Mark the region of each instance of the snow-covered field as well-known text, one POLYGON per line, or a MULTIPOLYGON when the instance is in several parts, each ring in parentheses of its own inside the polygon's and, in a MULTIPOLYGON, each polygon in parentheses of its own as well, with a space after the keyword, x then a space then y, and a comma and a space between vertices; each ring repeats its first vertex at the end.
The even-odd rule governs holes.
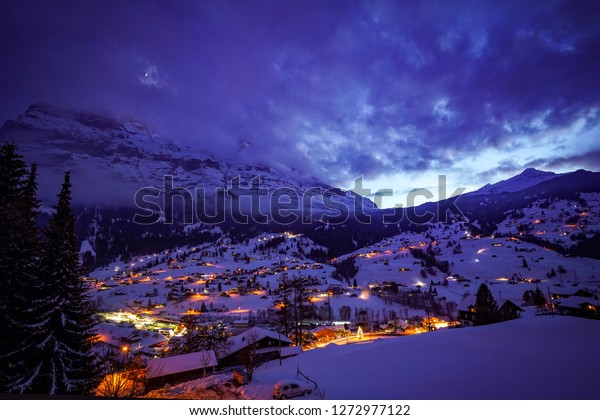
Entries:
MULTIPOLYGON (((254 399, 271 399, 274 382, 284 378, 295 378, 298 368, 323 390, 325 399, 387 399, 391 400, 434 399, 600 399, 600 391, 597 380, 600 375, 600 365, 597 359, 597 350, 600 345, 600 322, 571 317, 527 316, 520 319, 482 327, 442 330, 429 333, 343 346, 332 345, 304 353, 294 358, 284 360, 281 366, 274 360, 256 372, 254 382, 244 387, 244 397, 254 399)), ((314 393, 301 399, 321 398, 314 393)))

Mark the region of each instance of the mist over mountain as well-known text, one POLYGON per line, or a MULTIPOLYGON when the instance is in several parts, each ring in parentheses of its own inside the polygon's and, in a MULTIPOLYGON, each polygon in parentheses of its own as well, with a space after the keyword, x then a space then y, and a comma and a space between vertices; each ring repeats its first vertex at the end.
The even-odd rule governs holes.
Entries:
MULTIPOLYGON (((199 187, 208 194, 199 198, 210 203, 222 190, 227 207, 257 198, 262 219, 251 218, 247 224, 225 217, 219 227, 239 231, 278 230, 293 229, 306 232, 319 242, 328 245, 332 255, 350 251, 406 230, 423 230, 426 223, 459 221, 486 233, 493 233, 509 211, 525 208, 540 199, 577 199, 580 193, 600 191, 600 174, 583 170, 562 174, 528 168, 516 176, 459 196, 436 202, 429 202, 413 208, 395 209, 379 209, 368 199, 326 184, 312 177, 299 177, 291 173, 281 173, 267 166, 234 161, 220 160, 207 151, 198 151, 160 137, 146 123, 131 117, 113 117, 91 113, 67 110, 44 104, 34 104, 16 118, 5 122, 0 131, 0 143, 15 142, 28 162, 39 164, 40 179, 39 196, 46 203, 52 203, 63 173, 69 169, 73 174, 74 202, 78 210, 78 233, 81 241, 88 240, 99 257, 98 262, 106 262, 124 252, 145 252, 198 240, 211 225, 194 218, 196 214, 178 193, 182 187, 194 195, 199 187), (141 213, 134 195, 140 188, 150 188, 158 194, 155 202, 174 205, 173 218, 166 225, 164 216, 168 209, 161 206, 153 223, 141 224, 134 220, 141 213), (297 218, 285 218, 283 223, 272 218, 276 211, 287 210, 296 209, 297 218), (165 193, 165 176, 170 177, 175 199, 165 193), (307 195, 309 200, 301 201, 307 195)), ((249 142, 242 141, 239 147, 250 148, 249 142)), ((210 208, 210 212, 226 211, 215 207, 210 208)), ((247 211, 250 203, 240 206, 247 211)))
POLYGON ((71 111, 43 104, 34 104, 15 119, 6 121, 0 130, 1 143, 15 142, 28 161, 38 163, 41 175, 40 193, 43 200, 52 199, 54 195, 52 186, 65 170, 71 170, 74 175, 75 202, 79 204, 107 204, 125 206, 134 206, 133 194, 139 189, 145 187, 162 188, 164 175, 172 176, 175 186, 189 189, 204 188, 208 191, 227 187, 231 180, 238 176, 246 182, 260 175, 261 186, 270 190, 288 188, 302 194, 313 187, 328 190, 329 195, 345 196, 345 192, 333 188, 310 176, 286 176, 266 166, 232 161, 219 160, 207 151, 199 151, 159 137, 145 123, 130 117, 117 118, 90 113, 71 111))

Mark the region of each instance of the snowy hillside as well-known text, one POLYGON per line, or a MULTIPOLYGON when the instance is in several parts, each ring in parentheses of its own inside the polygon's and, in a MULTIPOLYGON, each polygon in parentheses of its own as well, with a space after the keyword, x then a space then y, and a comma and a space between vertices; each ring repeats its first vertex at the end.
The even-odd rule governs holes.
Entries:
POLYGON ((507 219, 498 225, 498 231, 503 234, 510 235, 517 235, 521 234, 532 235, 563 247, 569 247, 589 238, 600 231, 600 193, 582 193, 578 200, 539 200, 533 203, 530 207, 507 212, 507 219))
MULTIPOLYGON (((530 317, 498 324, 475 328, 455 330, 440 330, 432 333, 382 340, 369 341, 367 336, 361 343, 342 346, 332 345, 304 353, 292 359, 284 360, 283 366, 273 363, 260 369, 254 382, 243 389, 247 399, 272 399, 273 384, 283 378, 295 378, 297 368, 318 384, 326 399, 354 400, 473 399, 600 399, 600 391, 596 380, 600 372, 600 367, 596 360, 596 350, 600 344, 600 322, 568 317, 530 317)), ((300 399, 320 398, 316 392, 300 399)))
MULTIPOLYGON (((170 334, 178 334, 176 325, 181 316, 195 314, 205 321, 220 321, 228 323, 271 323, 268 310, 276 304, 278 284, 284 276, 300 276, 310 279, 308 294, 314 314, 313 325, 337 323, 363 323, 376 332, 389 325, 422 333, 423 319, 429 315, 437 317, 436 326, 442 328, 456 322, 459 307, 466 298, 474 296, 480 284, 486 283, 498 301, 508 299, 521 306, 525 293, 540 288, 545 295, 568 296, 581 289, 600 295, 594 259, 568 258, 554 251, 510 237, 495 238, 473 235, 459 223, 448 225, 431 225, 425 233, 404 233, 326 263, 318 263, 310 255, 319 255, 325 250, 306 237, 292 233, 260 235, 235 244, 225 235, 215 242, 116 262, 92 272, 88 279, 92 288, 92 297, 105 322, 123 327, 121 337, 131 337, 132 328, 143 331, 172 330, 170 334), (356 275, 345 280, 335 273, 337 263, 349 259, 354 261, 357 269, 356 275), (435 265, 423 262, 427 255, 434 255, 435 265)), ((533 306, 522 306, 530 316, 541 310, 533 306)))

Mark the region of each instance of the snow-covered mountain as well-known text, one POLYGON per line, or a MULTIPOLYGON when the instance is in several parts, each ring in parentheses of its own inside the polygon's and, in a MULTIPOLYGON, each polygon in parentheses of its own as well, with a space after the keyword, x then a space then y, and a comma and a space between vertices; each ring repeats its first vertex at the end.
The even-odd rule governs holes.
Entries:
MULTIPOLYGON (((183 187, 193 192, 195 188, 204 188, 209 194, 219 188, 226 189, 236 177, 240 177, 243 190, 250 188, 249 181, 260 175, 260 187, 280 196, 285 189, 291 189, 300 196, 310 191, 322 190, 324 196, 344 203, 353 208, 355 201, 360 201, 366 208, 373 209, 375 205, 369 200, 327 185, 312 177, 301 178, 283 174, 263 165, 221 160, 206 151, 199 151, 159 137, 145 123, 133 118, 115 118, 89 113, 71 111, 43 104, 33 104, 17 119, 6 121, 0 131, 0 142, 14 142, 28 161, 38 163, 40 171, 40 192, 43 199, 52 199, 59 184, 58 180, 67 169, 73 172, 75 198, 80 197, 86 204, 107 203, 134 206, 133 192, 144 187, 163 188, 163 176, 173 176, 173 187, 183 187)), ((312 210, 318 212, 326 210, 321 196, 312 200, 312 210)))
POLYGON ((492 194, 506 192, 517 192, 560 176, 562 175, 553 172, 537 170, 533 168, 527 168, 521 173, 506 180, 500 181, 494 184, 486 184, 485 186, 474 192, 471 194, 492 194))
MULTIPOLYGON (((77 233, 81 242, 87 241, 96 256, 90 266, 102 265, 122 254, 142 254, 185 244, 197 244, 211 239, 210 233, 202 233, 207 227, 194 218, 191 224, 176 214, 173 223, 138 224, 133 218, 138 212, 134 198, 134 192, 143 187, 152 187, 163 191, 163 176, 173 176, 173 187, 183 187, 194 194, 196 188, 204 188, 209 195, 218 188, 226 189, 237 176, 244 194, 255 197, 257 185, 249 181, 260 175, 260 188, 267 191, 275 200, 263 197, 259 199, 261 214, 273 214, 276 209, 294 207, 303 210, 303 216, 312 216, 307 224, 304 218, 293 222, 276 222, 266 226, 261 219, 261 230, 304 232, 318 243, 329 248, 331 256, 344 254, 407 230, 424 230, 423 223, 457 221, 469 223, 483 233, 514 232, 517 225, 545 219, 540 206, 548 207, 558 200, 564 200, 564 209, 576 202, 581 202, 581 194, 600 193, 600 174, 581 170, 564 174, 540 171, 531 168, 516 176, 461 196, 435 203, 426 203, 415 209, 400 208, 378 210, 370 200, 327 185, 313 178, 290 173, 281 173, 263 165, 221 160, 208 152, 195 150, 160 137, 141 121, 128 117, 117 118, 62 109, 36 103, 15 119, 7 121, 0 129, 0 143, 15 142, 28 162, 39 163, 39 197, 48 203, 53 203, 65 170, 71 170, 77 219, 77 233), (371 218, 369 223, 353 218, 345 219, 340 210, 345 207, 351 213, 356 204, 361 204, 371 218), (301 198, 308 192, 321 191, 321 195, 312 196, 300 204, 294 201, 287 203, 284 195, 291 192, 301 198), (527 213, 524 220, 520 213, 533 205, 539 207, 539 212, 527 213), (323 214, 342 217, 329 224, 323 214), (433 220, 421 220, 415 215, 432 214, 433 220)), ((594 229, 584 232, 567 232, 578 237, 568 242, 564 235, 551 242, 556 245, 580 254, 592 256, 597 242, 594 229)), ((248 202, 231 189, 226 197, 227 204, 248 202)), ((588 205, 580 204, 591 215, 598 214, 595 200, 588 205)), ((243 229, 235 221, 222 228, 243 229)), ((253 228, 250 222, 244 229, 250 232, 253 228)), ((536 239, 542 240, 552 235, 545 234, 536 239)), ((535 232, 541 229, 520 229, 535 232)), ((209 207, 207 213, 214 214, 209 207)))

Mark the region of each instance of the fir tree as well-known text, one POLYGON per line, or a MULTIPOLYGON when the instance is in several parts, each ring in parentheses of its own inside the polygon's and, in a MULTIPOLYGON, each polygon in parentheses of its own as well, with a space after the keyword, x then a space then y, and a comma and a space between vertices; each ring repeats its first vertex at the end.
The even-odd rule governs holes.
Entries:
POLYGON ((74 229, 74 216, 70 206, 71 198, 70 174, 67 172, 55 207, 46 230, 41 259, 41 277, 50 300, 57 301, 49 314, 50 327, 44 343, 39 375, 34 384, 34 391, 41 394, 87 394, 95 386, 99 371, 95 357, 92 352, 93 341, 95 337, 93 311, 85 285, 79 278, 79 266, 74 229))
POLYGON ((541 290, 537 287, 533 294, 532 301, 532 303, 536 306, 540 307, 540 308, 545 306, 547 301, 544 295, 541 290))
POLYGON ((476 300, 476 304, 475 323, 478 325, 484 325, 494 323, 500 321, 497 304, 491 292, 485 283, 482 283, 477 291, 476 300))
POLYGON ((36 198, 37 180, 35 164, 28 173, 25 163, 13 144, 7 144, 2 147, 0 154, 0 218, 4 227, 0 231, 0 338, 0 392, 12 392, 21 393, 30 391, 31 380, 36 374, 39 355, 39 345, 43 336, 44 320, 44 307, 33 302, 39 284, 37 276, 40 240, 37 222, 39 204, 36 198))

